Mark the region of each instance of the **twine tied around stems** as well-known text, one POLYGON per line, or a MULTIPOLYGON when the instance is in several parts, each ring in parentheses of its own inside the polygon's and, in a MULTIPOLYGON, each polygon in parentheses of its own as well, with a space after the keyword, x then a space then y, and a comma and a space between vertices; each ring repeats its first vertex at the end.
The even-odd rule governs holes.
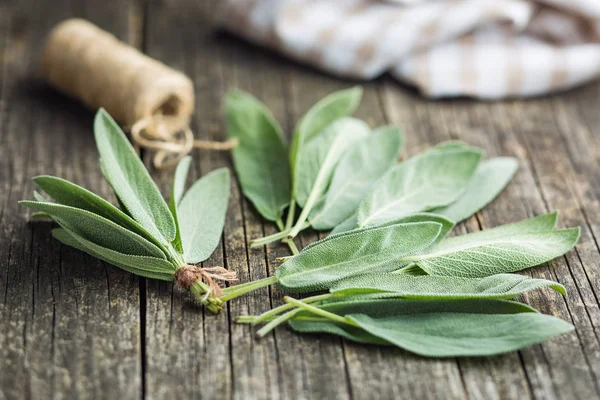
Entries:
MULTIPOLYGON (((237 274, 222 267, 214 267, 204 268, 191 265, 184 265, 177 270, 175 274, 175 282, 188 291, 192 285, 199 280, 204 280, 208 285, 213 293, 218 297, 222 296, 222 290, 218 283, 214 280, 227 281, 237 281, 237 274)), ((210 295, 210 292, 205 295, 210 295)))
POLYGON ((154 152, 153 163, 157 169, 171 168, 194 148, 210 150, 230 150, 238 143, 235 139, 224 142, 195 140, 189 124, 194 107, 194 90, 192 81, 184 74, 160 62, 145 55, 134 48, 120 41, 116 37, 83 19, 70 19, 60 23, 51 31, 41 52, 40 69, 41 76, 49 83, 62 92, 81 101, 94 110, 103 107, 120 123, 131 128, 132 141, 137 149, 144 148, 154 152))

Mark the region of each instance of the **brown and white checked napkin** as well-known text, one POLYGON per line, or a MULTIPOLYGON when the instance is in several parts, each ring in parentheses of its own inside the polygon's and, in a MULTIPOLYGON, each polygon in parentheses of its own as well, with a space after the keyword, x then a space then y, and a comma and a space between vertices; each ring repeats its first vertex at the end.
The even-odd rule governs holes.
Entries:
POLYGON ((600 75, 600 0, 281 0, 224 0, 219 20, 224 28, 251 41, 276 49, 291 57, 340 76, 364 79, 370 79, 388 72, 401 81, 417 86, 424 95, 432 97, 467 96, 490 99, 508 97, 538 95, 579 85, 600 75))

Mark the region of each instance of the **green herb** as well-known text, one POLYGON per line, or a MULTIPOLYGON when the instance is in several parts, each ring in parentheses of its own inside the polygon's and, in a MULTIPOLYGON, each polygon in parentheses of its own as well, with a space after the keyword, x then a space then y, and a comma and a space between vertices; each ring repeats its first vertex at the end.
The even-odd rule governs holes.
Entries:
POLYGON ((340 160, 335 169, 331 183, 327 191, 310 212, 308 220, 312 228, 319 230, 327 230, 335 228, 354 213, 358 206, 379 178, 395 163, 403 145, 403 140, 400 128, 393 126, 379 128, 365 138, 356 142, 340 160))
POLYGON ((283 263, 276 271, 276 276, 279 280, 279 284, 289 292, 306 292, 327 289, 334 283, 343 278, 370 271, 391 271, 399 268, 396 261, 404 256, 417 252, 431 245, 437 238, 441 231, 441 224, 434 222, 421 222, 419 223, 403 223, 387 226, 361 229, 338 235, 334 235, 308 246, 298 255, 283 263))
POLYGON ((402 274, 370 273, 351 277, 343 280, 334 285, 330 291, 338 296, 342 295, 347 296, 370 293, 379 293, 383 295, 409 299, 438 300, 471 299, 513 299, 529 291, 549 287, 564 295, 566 294, 565 288, 556 282, 540 279, 534 279, 514 274, 498 274, 479 279, 475 278, 462 278, 451 276, 414 276, 402 274))
POLYGON ((298 170, 296 174, 297 178, 295 185, 295 197, 298 203, 303 209, 296 223, 288 235, 289 239, 295 237, 303 227, 317 201, 325 194, 338 162, 347 150, 354 142, 367 137, 370 131, 369 127, 362 121, 351 118, 342 118, 326 128, 324 132, 307 143, 298 154, 299 161, 297 165, 298 170))
POLYGON ((482 153, 469 149, 454 149, 445 151, 431 151, 414 157, 392 169, 379 181, 371 193, 361 204, 358 210, 358 227, 364 227, 389 222, 410 214, 429 210, 450 204, 459 198, 465 191, 476 169, 482 153))
POLYGON ((580 228, 553 230, 557 216, 556 212, 528 220, 478 232, 451 238, 442 241, 435 246, 420 254, 403 258, 399 261, 415 263, 428 274, 467 277, 483 277, 500 273, 514 272, 537 265, 541 264, 564 254, 574 246, 579 237, 580 228))
POLYGON ((482 161, 478 167, 464 194, 460 196, 458 200, 448 206, 437 208, 430 212, 443 215, 458 223, 468 218, 487 205, 503 190, 513 177, 518 167, 517 159, 508 157, 499 157, 482 161))
POLYGON ((572 325, 555 317, 539 314, 523 304, 498 300, 464 301, 423 301, 388 299, 371 299, 327 304, 317 307, 299 302, 295 303, 303 310, 294 315, 289 324, 296 331, 303 332, 335 334, 357 342, 384 345, 394 345, 423 356, 431 357, 486 356, 514 351, 557 335, 569 332, 574 329, 572 325))
MULTIPOLYGON (((488 355, 512 351, 571 330, 571 325, 552 317, 539 314, 524 304, 504 301, 541 288, 551 288, 565 295, 564 287, 556 282, 508 274, 546 262, 567 252, 578 241, 579 228, 555 230, 556 213, 476 233, 445 239, 455 224, 473 215, 492 201, 508 184, 518 167, 515 159, 502 157, 481 161, 483 151, 458 141, 444 142, 394 166, 402 145, 399 128, 383 127, 371 134, 364 123, 347 117, 356 107, 360 95, 353 89, 332 94, 315 105, 298 124, 294 134, 290 155, 292 195, 282 205, 290 205, 284 226, 281 213, 274 219, 281 232, 250 242, 254 248, 279 240, 288 243, 294 255, 282 258, 283 263, 272 277, 227 288, 220 300, 225 301, 277 282, 284 292, 301 293, 329 290, 301 300, 285 297, 285 304, 257 316, 240 316, 239 323, 266 324, 256 333, 261 337, 286 321, 296 331, 333 333, 363 343, 398 346, 421 355, 438 357, 488 355), (333 229, 330 236, 307 246, 299 253, 291 241, 300 231, 310 227, 319 230, 333 229), (296 203, 303 209, 295 221, 296 203)), ((249 191, 241 178, 244 193, 249 191)))
POLYGON ((284 141, 282 130, 265 106, 252 96, 240 91, 235 91, 228 94, 225 101, 227 128, 229 136, 239 140, 238 145, 232 152, 235 169, 244 195, 249 198, 261 215, 266 219, 272 221, 281 221, 283 213, 290 203, 290 173, 287 147, 284 141))
POLYGON ((185 195, 184 190, 190 159, 183 158, 176 170, 170 205, 165 202, 157 187, 124 134, 115 122, 104 110, 100 110, 95 117, 94 130, 101 161, 102 171, 117 195, 121 209, 85 189, 65 180, 49 176, 41 176, 33 179, 55 202, 50 202, 38 193, 33 192, 37 201, 21 201, 20 203, 48 216, 61 227, 53 230, 53 236, 60 241, 132 273, 145 277, 166 280, 175 280, 183 287, 190 290, 197 299, 211 310, 217 313, 221 308, 221 289, 213 280, 233 280, 233 274, 220 267, 202 268, 191 265, 206 260, 218 245, 223 228, 229 193, 229 172, 224 169, 215 171, 196 182, 185 195))

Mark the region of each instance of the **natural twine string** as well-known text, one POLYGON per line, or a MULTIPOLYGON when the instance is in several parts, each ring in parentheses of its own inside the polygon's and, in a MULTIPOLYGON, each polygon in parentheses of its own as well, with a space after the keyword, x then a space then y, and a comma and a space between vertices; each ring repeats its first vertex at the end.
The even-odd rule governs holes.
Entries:
POLYGON ((236 146, 236 141, 218 142, 195 140, 189 126, 190 117, 194 109, 194 91, 192 82, 187 76, 145 55, 89 22, 81 19, 71 19, 59 23, 49 34, 41 54, 40 71, 43 78, 62 92, 80 100, 94 110, 103 107, 119 122, 131 128, 132 141, 137 148, 145 148, 154 152, 153 163, 156 168, 167 168, 174 165, 194 148, 210 150, 229 150, 236 146))
POLYGON ((203 268, 192 265, 184 265, 177 270, 175 274, 175 281, 182 287, 187 290, 196 282, 203 279, 208 285, 210 289, 206 296, 208 297, 212 292, 218 297, 222 296, 223 293, 221 287, 214 280, 227 281, 237 281, 237 274, 222 267, 215 267, 203 268))
POLYGON ((233 149, 238 143, 238 138, 233 138, 224 142, 220 142, 205 140, 196 140, 189 126, 177 127, 177 122, 168 117, 158 114, 140 120, 133 124, 130 132, 134 146, 138 152, 140 148, 143 148, 154 151, 153 164, 156 169, 167 169, 173 167, 185 156, 190 153, 193 148, 215 151, 227 151, 233 149))

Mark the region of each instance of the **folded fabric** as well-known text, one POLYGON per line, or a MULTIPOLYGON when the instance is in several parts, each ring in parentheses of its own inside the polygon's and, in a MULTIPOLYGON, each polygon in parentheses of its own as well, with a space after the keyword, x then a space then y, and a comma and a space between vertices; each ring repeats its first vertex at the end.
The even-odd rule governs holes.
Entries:
POLYGON ((591 80, 600 74, 600 0, 387 0, 224 0, 218 19, 222 27, 253 42, 275 49, 295 59, 340 76, 363 79, 371 79, 387 72, 399 80, 415 86, 425 95, 431 97, 466 96, 489 98, 532 96, 572 87, 591 80))

